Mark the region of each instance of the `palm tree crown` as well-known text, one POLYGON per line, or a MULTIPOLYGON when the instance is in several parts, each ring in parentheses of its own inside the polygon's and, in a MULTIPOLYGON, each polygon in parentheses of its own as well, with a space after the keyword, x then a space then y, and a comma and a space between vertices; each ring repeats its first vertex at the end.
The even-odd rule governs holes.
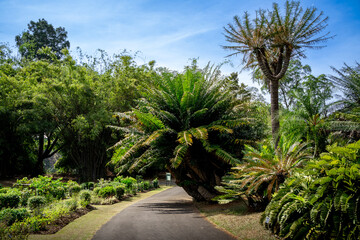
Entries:
POLYGON ((209 200, 217 194, 214 186, 220 183, 222 177, 229 168, 237 162, 235 156, 224 149, 224 145, 237 143, 236 134, 232 134, 234 130, 248 124, 248 121, 239 117, 240 102, 226 85, 220 75, 219 68, 208 66, 203 70, 199 70, 195 66, 187 68, 186 73, 175 75, 163 72, 162 77, 154 78, 152 84, 145 87, 144 93, 145 97, 132 112, 119 114, 119 121, 130 120, 131 124, 127 128, 119 128, 129 134, 120 143, 124 151, 116 164, 123 171, 144 169, 161 160, 178 180, 178 184, 183 186, 188 193, 198 200, 209 200))

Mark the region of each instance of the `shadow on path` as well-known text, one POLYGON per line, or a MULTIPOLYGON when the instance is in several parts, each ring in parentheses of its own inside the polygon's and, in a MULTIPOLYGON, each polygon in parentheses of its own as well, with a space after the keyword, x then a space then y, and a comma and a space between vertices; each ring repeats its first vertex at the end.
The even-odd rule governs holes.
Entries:
POLYGON ((152 196, 136 203, 125 209, 119 213, 103 226, 94 236, 93 240, 119 240, 123 239, 130 240, 146 239, 151 240, 187 240, 185 239, 194 240, 233 240, 234 238, 228 234, 216 228, 210 223, 205 220, 195 209, 191 199, 181 187, 175 187, 152 196))

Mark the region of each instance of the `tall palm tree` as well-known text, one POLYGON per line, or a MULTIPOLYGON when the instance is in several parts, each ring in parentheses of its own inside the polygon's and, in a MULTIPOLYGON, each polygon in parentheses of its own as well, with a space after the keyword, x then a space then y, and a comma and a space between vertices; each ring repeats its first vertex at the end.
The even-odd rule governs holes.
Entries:
POLYGON ((304 52, 304 48, 321 48, 318 43, 323 42, 330 38, 328 33, 318 36, 318 35, 327 25, 328 17, 323 17, 323 12, 317 13, 317 9, 313 7, 304 9, 300 6, 300 2, 286 1, 284 14, 281 13, 278 4, 274 3, 272 10, 266 10, 260 9, 256 12, 256 16, 252 21, 247 11, 242 18, 234 16, 234 24, 229 24, 224 28, 226 40, 233 45, 222 47, 235 52, 228 56, 243 54, 243 60, 244 68, 254 69, 255 67, 259 67, 265 77, 265 81, 269 88, 271 99, 271 109, 272 133, 274 141, 277 142, 277 136, 279 128, 279 110, 278 97, 279 81, 285 74, 288 68, 290 60, 295 57, 305 57, 304 52))
MULTIPOLYGON (((132 112, 118 114, 119 122, 128 122, 129 126, 118 128, 127 133, 126 138, 119 142, 121 154, 115 164, 120 172, 125 171, 138 171, 162 161, 176 179, 178 185, 182 186, 186 192, 197 200, 210 200, 218 194, 214 187, 221 183, 221 177, 238 161, 234 152, 228 151, 240 139, 236 139, 236 131, 240 131, 248 125, 248 121, 239 117, 238 111, 240 102, 221 79, 217 68, 213 69, 209 66, 204 70, 199 70, 195 67, 187 69, 185 73, 174 76, 165 72, 162 77, 153 79, 153 83, 145 87, 145 97, 132 112)), ((237 146, 232 149, 237 149, 242 146, 237 146)))

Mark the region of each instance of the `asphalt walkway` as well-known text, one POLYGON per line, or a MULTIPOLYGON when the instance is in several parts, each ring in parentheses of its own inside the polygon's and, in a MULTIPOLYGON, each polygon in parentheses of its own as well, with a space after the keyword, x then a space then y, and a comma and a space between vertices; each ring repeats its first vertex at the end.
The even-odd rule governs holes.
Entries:
POLYGON ((193 205, 191 198, 181 187, 174 187, 133 204, 116 215, 108 222, 94 235, 93 240, 204 240, 235 240, 232 236, 216 228, 210 223, 200 216, 200 215, 193 205))

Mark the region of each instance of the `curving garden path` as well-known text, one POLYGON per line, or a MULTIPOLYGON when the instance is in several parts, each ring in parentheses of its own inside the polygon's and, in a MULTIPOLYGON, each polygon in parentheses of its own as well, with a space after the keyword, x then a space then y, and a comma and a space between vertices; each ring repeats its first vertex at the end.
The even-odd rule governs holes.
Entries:
POLYGON ((203 218, 195 208, 192 203, 191 197, 180 187, 174 187, 169 189, 138 202, 128 207, 119 213, 97 231, 92 240, 165 240, 200 240, 204 239, 209 240, 235 240, 232 236, 216 228, 210 223, 203 218))

